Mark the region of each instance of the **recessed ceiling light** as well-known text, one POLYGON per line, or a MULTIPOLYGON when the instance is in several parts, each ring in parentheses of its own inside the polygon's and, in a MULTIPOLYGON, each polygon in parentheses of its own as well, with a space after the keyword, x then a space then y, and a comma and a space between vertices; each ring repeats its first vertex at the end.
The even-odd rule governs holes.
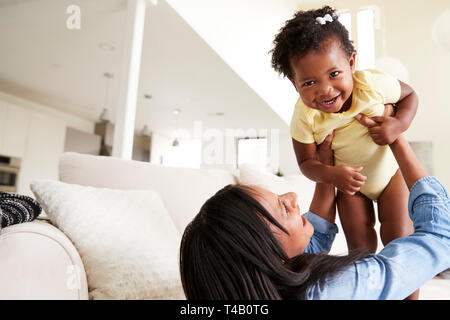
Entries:
POLYGON ((223 116, 226 114, 223 112, 213 112, 211 113, 207 113, 208 115, 213 116, 223 116))
POLYGON ((114 51, 115 49, 116 48, 112 45, 107 43, 100 43, 99 46, 99 48, 105 51, 114 51))
POLYGON ((109 72, 105 72, 104 71, 103 76, 109 79, 113 78, 114 76, 114 74, 109 72))
POLYGON ((173 115, 179 115, 181 112, 181 110, 179 109, 174 109, 172 112, 173 115))

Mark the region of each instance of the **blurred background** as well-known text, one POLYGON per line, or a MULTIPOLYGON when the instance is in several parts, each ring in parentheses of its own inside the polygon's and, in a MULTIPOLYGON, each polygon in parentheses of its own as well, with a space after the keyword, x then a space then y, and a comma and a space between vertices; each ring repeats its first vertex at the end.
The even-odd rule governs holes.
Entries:
POLYGON ((450 107, 447 96, 450 90, 450 2, 446 0, 376 0, 310 1, 288 0, 189 0, 133 0, 144 4, 143 14, 135 13, 127 0, 0 0, 0 182, 2 190, 31 195, 28 185, 31 180, 39 178, 57 179, 59 157, 64 150, 99 155, 114 155, 115 142, 128 131, 133 133, 131 159, 164 165, 235 170, 243 163, 249 163, 278 175, 291 175, 299 173, 289 134, 289 121, 298 96, 290 82, 279 77, 271 68, 269 54, 274 36, 283 24, 299 9, 317 8, 327 4, 338 9, 341 21, 346 25, 357 48, 357 68, 378 68, 390 73, 413 87, 419 95, 420 103, 417 115, 406 135, 430 172, 450 187, 450 171, 447 166, 450 155, 450 107), (124 113, 132 117, 132 128, 124 126, 124 113), (136 25, 142 26, 142 33, 137 32, 136 25))

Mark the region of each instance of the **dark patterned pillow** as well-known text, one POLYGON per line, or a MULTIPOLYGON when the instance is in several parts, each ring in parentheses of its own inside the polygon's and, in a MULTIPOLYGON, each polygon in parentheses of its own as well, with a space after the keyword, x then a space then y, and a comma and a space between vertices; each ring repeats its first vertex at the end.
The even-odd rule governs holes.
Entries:
POLYGON ((0 218, 2 228, 15 224, 32 221, 41 213, 42 209, 38 202, 32 198, 27 196, 18 194, 3 192, 0 191, 0 218))

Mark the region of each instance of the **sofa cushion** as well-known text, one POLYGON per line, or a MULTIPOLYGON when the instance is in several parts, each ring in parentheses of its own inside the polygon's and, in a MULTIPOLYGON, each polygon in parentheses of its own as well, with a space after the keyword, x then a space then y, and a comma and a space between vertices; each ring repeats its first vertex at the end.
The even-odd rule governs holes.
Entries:
POLYGON ((31 183, 31 189, 52 222, 70 238, 79 252, 86 271, 90 299, 184 299, 178 268, 178 255, 180 236, 156 191, 152 190, 118 190, 89 187, 48 180, 38 180, 31 183))
POLYGON ((62 182, 72 183, 81 185, 117 189, 155 189, 161 197, 178 230, 181 235, 186 226, 198 212, 203 203, 216 192, 226 185, 236 183, 236 178, 232 173, 224 170, 212 169, 177 168, 143 162, 126 160, 111 157, 87 155, 70 152, 63 154, 60 159, 59 170, 59 177, 62 182))

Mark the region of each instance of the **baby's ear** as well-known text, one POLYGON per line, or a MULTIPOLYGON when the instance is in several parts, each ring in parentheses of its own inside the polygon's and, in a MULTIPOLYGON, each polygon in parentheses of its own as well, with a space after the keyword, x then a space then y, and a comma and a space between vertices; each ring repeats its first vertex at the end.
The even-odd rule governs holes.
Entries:
POLYGON ((356 72, 355 71, 356 65, 356 52, 353 52, 350 57, 349 59, 349 63, 351 68, 352 73, 356 72))

